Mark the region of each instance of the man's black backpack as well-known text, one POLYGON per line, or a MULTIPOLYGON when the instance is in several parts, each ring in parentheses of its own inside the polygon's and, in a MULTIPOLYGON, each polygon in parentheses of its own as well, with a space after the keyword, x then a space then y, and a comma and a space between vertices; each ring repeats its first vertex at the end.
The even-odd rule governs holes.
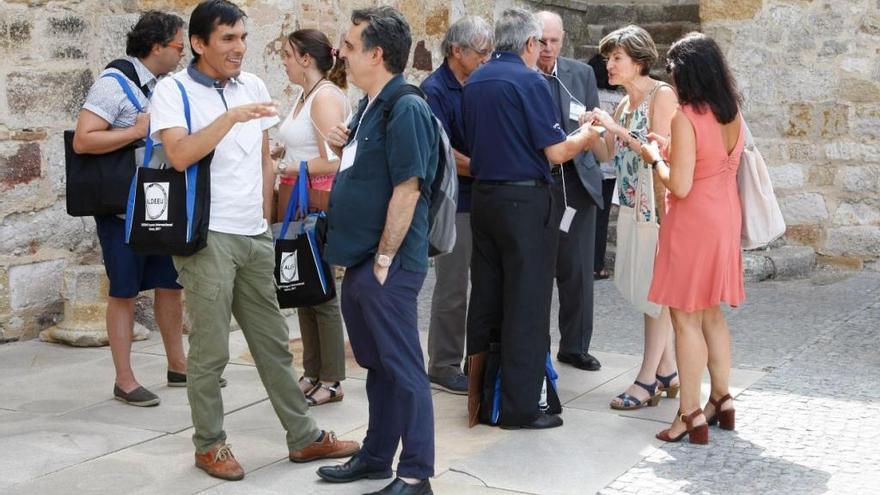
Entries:
MULTIPOLYGON (((458 194, 458 183, 456 165, 452 147, 442 124, 436 117, 432 115, 440 134, 438 167, 431 187, 429 213, 429 229, 428 234, 429 256, 433 257, 449 253, 453 250, 456 240, 455 224, 458 194)), ((384 105, 382 117, 384 122, 383 129, 387 127, 393 107, 401 97, 412 94, 426 99, 425 95, 419 87, 409 84, 404 84, 396 90, 384 105)))
MULTIPOLYGON (((143 141, 137 141, 112 152, 98 155, 76 153, 73 148, 74 130, 65 130, 64 134, 66 181, 66 197, 67 213, 72 216, 89 216, 119 214, 125 213, 128 200, 128 189, 137 166, 135 155, 135 149, 144 146, 143 141)), ((106 68, 115 68, 124 74, 126 78, 134 82, 145 96, 150 96, 147 88, 141 85, 134 65, 129 60, 118 59, 109 63, 106 68)), ((140 106, 127 84, 118 74, 108 74, 103 77, 115 77, 136 108, 140 106)))

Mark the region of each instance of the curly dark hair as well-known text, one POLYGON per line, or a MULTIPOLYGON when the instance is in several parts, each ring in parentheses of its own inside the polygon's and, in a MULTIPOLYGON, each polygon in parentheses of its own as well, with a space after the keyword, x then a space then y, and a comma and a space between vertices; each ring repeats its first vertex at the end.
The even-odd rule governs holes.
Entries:
POLYGON ((401 13, 388 5, 354 10, 351 17, 352 24, 358 25, 365 21, 368 25, 362 32, 361 37, 364 51, 377 47, 382 48, 384 65, 391 74, 399 74, 403 72, 406 66, 412 42, 410 27, 401 13))
POLYGON ((184 25, 183 19, 173 14, 151 10, 142 14, 127 36, 126 49, 127 55, 138 58, 147 58, 156 43, 163 47, 171 42, 176 34, 184 25))
POLYGON ((711 38, 701 33, 694 32, 686 35, 671 46, 667 54, 666 71, 672 76, 680 105, 689 104, 702 113, 708 108, 721 124, 728 124, 736 118, 743 99, 719 45, 711 38))

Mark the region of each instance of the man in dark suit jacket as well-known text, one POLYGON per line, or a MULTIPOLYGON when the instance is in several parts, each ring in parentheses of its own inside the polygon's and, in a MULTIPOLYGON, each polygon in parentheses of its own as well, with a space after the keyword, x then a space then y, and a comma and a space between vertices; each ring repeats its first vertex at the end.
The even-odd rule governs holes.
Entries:
MULTIPOLYGON (((586 151, 577 155, 566 164, 554 164, 550 170, 556 183, 552 189, 554 204, 563 220, 560 226, 556 272, 556 278, 560 302, 559 323, 561 338, 557 359, 578 368, 593 371, 600 369, 600 362, 588 353, 593 329, 593 266, 597 209, 603 206, 601 170, 592 152, 586 151)), ((561 17, 553 12, 543 11, 535 15, 543 22, 543 40, 538 67, 547 77, 562 127, 567 134, 578 129, 578 115, 599 105, 597 84, 592 68, 584 63, 559 56, 565 35, 561 17)))

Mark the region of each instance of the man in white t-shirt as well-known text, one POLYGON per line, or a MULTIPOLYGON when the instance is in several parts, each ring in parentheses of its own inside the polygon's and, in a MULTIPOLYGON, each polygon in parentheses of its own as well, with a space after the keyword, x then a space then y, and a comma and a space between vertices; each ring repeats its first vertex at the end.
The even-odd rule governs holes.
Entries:
POLYGON ((231 315, 239 322, 271 402, 286 432, 291 462, 350 456, 360 448, 356 442, 336 440, 335 434, 318 429, 308 413, 308 404, 299 388, 291 365, 292 357, 288 349, 288 329, 278 306, 273 282, 274 256, 272 237, 268 227, 274 177, 268 144, 268 129, 280 121, 265 85, 256 75, 240 71, 247 45, 243 11, 228 0, 208 0, 197 5, 189 21, 189 34, 194 60, 189 67, 158 83, 153 98, 151 124, 154 140, 163 143, 169 163, 181 172, 214 150, 211 166, 211 204, 207 247, 190 257, 174 257, 192 324, 188 362, 188 395, 193 417, 196 466, 213 476, 229 480, 242 479, 245 473, 230 451, 223 428, 223 408, 218 379, 229 359, 228 336, 231 315), (188 132, 182 97, 175 80, 183 84, 190 104, 192 132, 188 132))

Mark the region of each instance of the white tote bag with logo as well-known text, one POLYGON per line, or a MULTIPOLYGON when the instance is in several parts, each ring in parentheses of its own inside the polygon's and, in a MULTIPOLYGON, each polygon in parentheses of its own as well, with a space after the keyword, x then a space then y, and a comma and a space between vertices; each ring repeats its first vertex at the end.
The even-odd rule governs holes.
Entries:
POLYGON ((766 246, 783 235, 786 230, 785 222, 773 189, 766 163, 755 145, 753 137, 744 120, 742 124, 745 128, 745 140, 737 175, 737 180, 742 212, 742 222, 741 243, 743 249, 756 249, 766 246))
POLYGON ((646 166, 640 167, 635 196, 637 204, 636 208, 620 205, 617 227, 617 245, 614 272, 614 282, 621 295, 639 311, 653 317, 659 316, 661 309, 660 305, 648 301, 648 293, 651 285, 658 240, 659 229, 653 192, 653 172, 646 166), (649 206, 650 211, 649 220, 639 213, 638 202, 645 200, 649 206))

